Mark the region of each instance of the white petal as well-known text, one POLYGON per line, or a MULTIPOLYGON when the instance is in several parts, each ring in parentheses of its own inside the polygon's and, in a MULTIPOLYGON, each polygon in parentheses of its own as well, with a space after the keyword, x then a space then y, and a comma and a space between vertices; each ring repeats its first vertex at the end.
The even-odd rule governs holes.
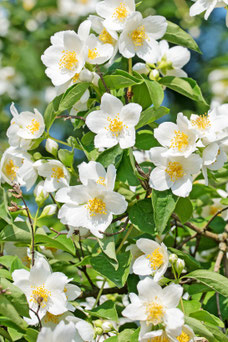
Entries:
POLYGON ((115 116, 120 112, 123 107, 123 103, 116 97, 107 93, 106 93, 102 96, 101 101, 101 110, 105 113, 109 114, 111 116, 115 116))
POLYGON ((139 120, 141 112, 142 112, 142 108, 140 105, 133 103, 131 103, 123 107, 120 113, 120 119, 123 120, 124 124, 134 126, 136 126, 139 120))
POLYGON ((166 326, 166 331, 169 333, 175 335, 173 336, 178 336, 180 333, 181 335, 182 327, 184 324, 184 315, 182 311, 178 309, 170 309, 166 311, 164 318, 164 322, 166 326))
POLYGON ((161 124, 160 123, 159 127, 154 130, 154 136, 162 146, 165 146, 170 147, 172 138, 175 136, 175 131, 178 130, 178 126, 176 124, 169 122, 165 122, 161 124))
POLYGON ((192 189, 192 177, 188 175, 187 175, 183 177, 174 182, 171 188, 173 193, 177 196, 182 197, 188 197, 192 189))
POLYGON ((152 271, 149 260, 147 259, 145 255, 143 255, 136 259, 132 266, 133 272, 135 274, 143 276, 150 275, 151 275, 152 271))
POLYGON ((106 126, 108 125, 107 116, 103 111, 99 110, 97 111, 92 112, 87 116, 86 120, 86 124, 91 131, 97 134, 101 131, 104 131, 106 126))
POLYGON ((166 307, 166 308, 170 309, 178 306, 180 299, 183 293, 183 289, 180 285, 172 284, 170 285, 165 287, 162 291, 164 297, 163 298, 163 302, 166 307))
POLYGON ((164 169, 159 169, 161 168, 157 167, 153 169, 150 175, 149 183, 151 187, 155 189, 155 190, 162 191, 169 189, 172 185, 173 184, 170 177, 164 169))
POLYGON ((101 177, 104 178, 106 177, 106 172, 102 164, 92 161, 88 162, 90 163, 86 163, 84 162, 78 166, 79 174, 80 181, 85 185, 89 184, 88 183, 88 179, 92 179, 96 181, 101 177))
POLYGON ((106 205, 107 210, 108 210, 114 214, 114 215, 118 215, 123 213, 126 211, 128 204, 123 196, 118 193, 109 191, 105 193, 104 197, 104 201, 106 205))

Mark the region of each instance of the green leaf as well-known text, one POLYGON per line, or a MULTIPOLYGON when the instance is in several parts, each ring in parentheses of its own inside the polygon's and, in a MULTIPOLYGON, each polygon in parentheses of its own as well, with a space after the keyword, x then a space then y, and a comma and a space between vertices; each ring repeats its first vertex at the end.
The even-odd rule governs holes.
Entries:
POLYGON ((170 217, 175 209, 176 203, 178 199, 170 190, 163 191, 159 191, 153 190, 152 193, 152 203, 154 215, 154 220, 156 228, 157 228, 158 234, 162 234, 165 229, 170 217))
POLYGON ((47 107, 44 114, 44 119, 45 125, 47 132, 48 132, 53 123, 55 119, 58 114, 58 112, 59 104, 63 95, 62 94, 58 96, 47 106, 47 107))
POLYGON ((184 310, 185 314, 189 316, 192 313, 200 310, 201 306, 201 303, 199 301, 193 300, 183 300, 183 302, 184 310))
POLYGON ((192 256, 187 253, 180 250, 178 250, 174 248, 169 248, 169 250, 173 253, 174 253, 179 257, 184 260, 187 267, 189 271, 194 271, 192 270, 200 269, 202 268, 199 262, 195 260, 192 256))
MULTIPOLYGON (((2 336, 11 342, 12 341, 13 341, 10 336, 8 332, 4 329, 0 327, 0 335, 2 336)), ((1 320, 1 316, 0 318, 1 320)))
POLYGON ((148 93, 155 108, 156 109, 158 109, 162 103, 164 98, 164 92, 162 87, 158 82, 145 79, 144 81, 147 87, 148 91, 148 93))
POLYGON ((145 79, 144 78, 144 83, 133 87, 132 89, 133 95, 133 101, 141 105, 144 110, 151 106, 153 103, 156 110, 161 104, 164 98, 164 92, 161 86, 158 82, 145 79))
POLYGON ((115 303, 113 301, 109 300, 108 300, 101 305, 89 311, 92 315, 98 317, 112 320, 113 321, 117 321, 118 319, 118 315, 116 309, 115 303))
POLYGON ((26 269, 25 265, 22 263, 21 258, 20 260, 18 256, 14 256, 14 259, 11 264, 10 271, 12 274, 14 270, 19 269, 24 269, 22 268, 26 269))
POLYGON ((65 110, 71 109, 74 105, 75 103, 79 101, 82 96, 88 88, 90 84, 87 82, 81 82, 69 88, 62 98, 60 102, 59 108, 59 112, 63 112, 65 110))
POLYGON ((209 108, 209 107, 203 96, 200 88, 196 82, 196 81, 190 78, 180 78, 172 76, 168 76, 161 78, 160 83, 170 89, 174 90, 174 91, 183 95, 209 108))
POLYGON ((169 42, 186 47, 195 51, 199 53, 201 53, 201 52, 197 44, 191 36, 191 35, 186 32, 183 30, 177 25, 169 21, 167 21, 168 25, 167 30, 163 38, 169 42))
POLYGON ((206 328, 211 332, 218 342, 228 342, 228 336, 222 333, 222 332, 219 328, 214 325, 207 323, 205 323, 206 328))
POLYGON ((189 198, 179 198, 177 203, 176 205, 175 212, 178 216, 181 222, 182 223, 184 224, 186 222, 192 217, 193 210, 193 206, 189 198))
POLYGON ((217 341, 214 337, 212 333, 206 328, 204 324, 203 324, 198 320, 194 318, 185 316, 185 323, 191 327, 194 330, 195 334, 199 335, 199 336, 207 338, 209 342, 217 342, 217 341))
POLYGON ((213 290, 221 294, 225 297, 228 297, 228 279, 225 277, 215 272, 210 271, 206 270, 197 270, 195 271, 190 273, 183 277, 195 279, 211 288, 213 290))
POLYGON ((160 146, 158 142, 154 137, 154 135, 152 131, 148 130, 140 130, 140 131, 136 133, 136 141, 135 146, 139 149, 144 150, 148 150, 153 147, 158 146, 160 146))
POLYGON ((136 127, 136 129, 138 129, 150 123, 151 123, 168 114, 170 110, 168 108, 164 107, 160 107, 157 109, 156 109, 153 107, 149 107, 141 113, 140 119, 136 127))
POLYGON ((50 234, 50 236, 38 234, 36 234, 35 237, 35 243, 38 244, 36 243, 47 245, 48 247, 55 248, 62 250, 74 255, 75 251, 75 248, 73 243, 71 239, 67 238, 65 235, 61 235, 59 236, 55 239, 54 240, 52 235, 52 238, 50 234))
POLYGON ((124 286, 127 280, 128 275, 130 266, 131 256, 130 252, 126 252, 121 254, 117 256, 117 261, 118 259, 119 266, 116 270, 108 258, 103 253, 100 255, 92 258, 91 260, 91 264, 94 269, 102 275, 112 281, 116 286, 120 288, 124 286))
MULTIPOLYGON (((143 83, 143 79, 141 78, 139 79, 122 70, 116 70, 114 74, 110 75, 107 75, 103 77, 105 83, 109 89, 117 89, 126 88, 135 85, 143 83)), ((105 90, 105 88, 101 80, 99 80, 99 86, 104 92, 105 90)))
MULTIPOLYGON (((105 236, 105 234, 103 239, 98 239, 98 242, 104 254, 105 254, 111 259, 114 261, 114 267, 118 267, 118 263, 116 255, 115 246, 115 241, 114 236, 105 236)), ((113 233, 113 229, 111 225, 106 231, 106 233, 112 234, 113 233)))
POLYGON ((150 199, 146 199, 139 201, 132 206, 129 210, 129 216, 130 220, 137 228, 143 232, 148 233, 154 235, 155 231, 155 226, 153 217, 153 213, 152 204, 150 199))
POLYGON ((28 328, 27 330, 26 328, 26 335, 24 336, 26 340, 26 341, 31 342, 36 342, 37 340, 38 335, 38 331, 32 328, 28 328))
POLYGON ((25 223, 21 224, 18 221, 17 226, 15 224, 9 225, 6 226, 0 233, 0 241, 4 241, 2 242, 9 241, 24 242, 29 243, 31 240, 31 234, 29 230, 29 229, 25 223), (20 228, 19 226, 20 224, 20 228))
POLYGON ((126 150, 123 153, 123 155, 117 171, 117 176, 116 180, 119 181, 123 182, 131 186, 136 186, 140 184, 139 181, 135 175, 135 171, 132 166, 130 161, 129 152, 130 151, 126 150))
POLYGON ((106 150, 100 154, 96 160, 97 162, 101 163, 104 167, 108 167, 110 164, 114 164, 114 165, 118 164, 121 160, 123 152, 123 151, 118 144, 115 146, 106 150))
POLYGON ((58 152, 58 157, 61 162, 67 167, 71 167, 74 161, 74 153, 75 152, 64 149, 60 149, 58 152))
POLYGON ((212 314, 204 310, 200 310, 195 312, 194 312, 190 314, 190 317, 192 317, 201 321, 209 323, 213 325, 218 326, 223 328, 224 326, 224 324, 219 318, 212 314))
POLYGON ((5 295, 0 295, 0 315, 4 315, 4 317, 0 317, 0 319, 1 325, 6 326, 8 326, 17 330, 22 333, 26 331, 25 330, 27 326, 26 322, 22 319, 16 309, 6 297, 5 295))
POLYGON ((137 340, 133 336, 135 332, 135 330, 131 329, 126 329, 122 331, 118 336, 118 337, 117 341, 120 342, 128 342, 139 341, 137 340))

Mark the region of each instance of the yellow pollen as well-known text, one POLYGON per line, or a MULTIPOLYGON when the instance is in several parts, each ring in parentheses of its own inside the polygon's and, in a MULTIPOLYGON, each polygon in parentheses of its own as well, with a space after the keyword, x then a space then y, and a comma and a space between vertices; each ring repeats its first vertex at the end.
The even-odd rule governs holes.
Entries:
POLYGON ((165 336, 163 335, 161 336, 157 336, 147 340, 147 342, 167 342, 171 341, 165 336))
POLYGON ((160 249, 158 246, 158 248, 154 250, 151 254, 148 254, 146 258, 149 259, 151 267, 154 271, 158 269, 163 263, 164 262, 164 258, 163 254, 160 253, 160 249))
POLYGON ((19 167, 17 167, 14 163, 12 159, 10 159, 5 166, 5 171, 8 177, 13 181, 16 177, 16 171, 17 171, 19 167))
POLYGON ((58 181, 62 178, 64 178, 64 173, 62 168, 60 167, 56 167, 58 166, 52 168, 52 173, 51 177, 54 178, 58 179, 56 180, 58 181))
POLYGON ((73 70, 78 62, 77 56, 75 51, 63 50, 62 52, 63 56, 61 58, 59 62, 59 66, 61 70, 62 69, 64 68, 68 70, 73 70))
MULTIPOLYGON (((210 205, 209 214, 210 215, 215 215, 218 211, 222 209, 222 207, 217 207, 212 205, 211 207, 210 205)), ((222 214, 218 215, 218 216, 222 216, 220 215, 222 214)))
POLYGON ((73 83, 77 83, 75 82, 79 79, 79 75, 81 74, 77 73, 76 73, 72 79, 73 83))
POLYGON ((44 285, 40 285, 42 286, 35 287, 33 286, 32 294, 30 299, 30 303, 31 302, 35 303, 39 305, 43 308, 46 306, 50 295, 51 295, 51 292, 47 289, 46 289, 44 285))
POLYGON ((161 304, 154 302, 147 304, 146 310, 147 314, 147 323, 153 323, 151 324, 156 325, 160 323, 161 323, 164 315, 163 307, 161 304))
POLYGON ((108 33, 106 29, 102 29, 104 30, 100 33, 99 38, 100 41, 105 44, 113 44, 113 40, 112 36, 108 33))
POLYGON ((30 267, 31 259, 30 257, 26 256, 22 258, 22 262, 29 268, 30 267))
POLYGON ((99 177, 96 183, 104 186, 106 185, 105 182, 105 178, 103 177, 99 177))
POLYGON ((40 124, 36 119, 32 119, 31 125, 27 125, 26 128, 33 134, 37 132, 38 130, 39 132, 40 124))
POLYGON ((131 33, 131 38, 133 42, 136 47, 141 46, 142 46, 144 42, 147 38, 147 36, 145 32, 145 27, 142 25, 139 27, 131 33))
POLYGON ((180 178, 184 176, 184 171, 182 165, 178 162, 170 162, 169 161, 168 166, 165 171, 170 177, 173 182, 180 178))
POLYGON ((123 22, 124 20, 128 15, 128 11, 125 4, 122 1, 120 4, 115 10, 112 17, 116 17, 120 22, 123 22))
POLYGON ((177 337, 175 338, 180 342, 189 342, 190 340, 190 336, 184 332, 182 332, 181 335, 180 335, 177 337))
POLYGON ((90 217, 95 216, 99 214, 100 215, 105 214, 103 215, 107 215, 106 206, 104 202, 100 199, 96 198, 93 199, 88 201, 86 208, 89 209, 90 217))
POLYGON ((211 126, 210 120, 209 119, 207 115, 205 114, 206 115, 198 116, 196 120, 192 120, 192 124, 193 126, 197 126, 198 129, 203 130, 204 130, 211 126))
POLYGON ((57 325, 60 322, 62 314, 58 315, 54 315, 49 312, 47 312, 44 318, 44 322, 47 323, 51 322, 57 325))
POLYGON ((113 120, 109 116, 107 119, 109 123, 108 127, 105 127, 105 129, 111 131, 112 135, 118 137, 121 132, 122 131, 124 127, 127 128, 129 127, 127 125, 126 127, 121 120, 120 122, 119 114, 117 114, 113 120))
POLYGON ((80 0, 78 1, 82 4, 87 4, 88 2, 88 0, 80 0))
POLYGON ((180 151, 181 151, 187 147, 189 143, 188 135, 183 132, 179 131, 175 131, 176 136, 172 139, 170 148, 176 148, 180 151))
POLYGON ((98 57, 99 55, 98 50, 97 52, 97 48, 93 48, 95 49, 89 49, 88 52, 88 58, 93 60, 94 59, 98 57))

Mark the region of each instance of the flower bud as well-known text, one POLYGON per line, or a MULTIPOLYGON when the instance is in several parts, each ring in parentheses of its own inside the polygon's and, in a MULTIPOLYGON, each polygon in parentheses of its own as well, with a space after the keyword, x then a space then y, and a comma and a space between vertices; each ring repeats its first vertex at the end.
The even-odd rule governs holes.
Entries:
POLYGON ((86 68, 84 69, 80 72, 80 81, 83 82, 92 82, 93 77, 93 73, 87 69, 86 68))
POLYGON ((93 330, 95 330, 95 336, 100 335, 104 334, 103 333, 103 332, 102 328, 97 327, 93 330))
POLYGON ((53 140, 49 138, 46 141, 45 147, 46 151, 55 156, 57 155, 58 148, 58 144, 53 140))
POLYGON ((177 255, 175 254, 170 254, 169 258, 169 262, 172 264, 176 263, 176 262, 178 259, 177 255))
POLYGON ((94 72, 93 74, 93 78, 92 83, 93 85, 98 87, 98 83, 100 79, 100 76, 98 74, 94 72))
POLYGON ((107 333, 113 330, 113 324, 110 322, 107 321, 102 324, 102 328, 105 334, 106 333, 107 333))
POLYGON ((45 206, 42 213, 40 217, 41 218, 48 216, 51 216, 55 214, 57 210, 57 206, 56 204, 53 204, 45 206))
POLYGON ((179 275, 181 274, 185 266, 185 264, 184 260, 178 258, 178 260, 176 262, 175 266, 176 270, 179 275))
POLYGON ((42 159, 42 155, 38 152, 36 152, 33 154, 33 158, 36 160, 38 160, 42 159))
POLYGON ((153 69, 150 73, 149 77, 151 81, 152 80, 156 80, 155 81, 159 80, 160 76, 159 71, 155 69, 153 69))
POLYGON ((102 328, 102 324, 103 324, 102 320, 98 320, 94 321, 95 328, 96 327, 102 328))
POLYGON ((148 64, 142 63, 138 63, 134 65, 133 70, 134 71, 140 74, 143 74, 148 75, 150 71, 150 68, 146 65, 148 64))
POLYGON ((44 188, 44 181, 40 181, 35 188, 34 191, 35 200, 39 206, 43 206, 42 205, 47 198, 48 198, 49 194, 44 188))

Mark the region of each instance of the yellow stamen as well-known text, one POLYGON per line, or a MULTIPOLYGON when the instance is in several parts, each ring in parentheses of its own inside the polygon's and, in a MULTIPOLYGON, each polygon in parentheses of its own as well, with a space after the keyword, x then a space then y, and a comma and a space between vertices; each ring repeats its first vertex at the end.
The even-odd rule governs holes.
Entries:
POLYGON ((30 257, 26 256, 22 258, 22 262, 29 268, 30 267, 31 259, 30 257))
POLYGON ((40 125, 40 124, 36 119, 32 119, 31 125, 27 125, 26 127, 29 131, 30 130, 31 133, 34 134, 38 131, 39 131, 40 125))
POLYGON ((163 335, 161 336, 157 336, 147 340, 147 342, 167 342, 171 341, 165 336, 163 335))
POLYGON ((75 51, 65 50, 62 51, 63 55, 60 60, 59 65, 60 69, 62 69, 64 68, 68 70, 73 70, 78 62, 77 56, 75 51))
POLYGON ((113 136, 119 136, 124 127, 127 128, 129 127, 127 125, 126 127, 121 120, 120 121, 119 114, 117 114, 113 120, 109 116, 107 119, 109 122, 109 126, 107 127, 105 127, 105 129, 111 131, 113 136))
POLYGON ((142 25, 139 27, 131 33, 131 38, 133 42, 136 47, 141 46, 145 43, 144 42, 147 38, 147 36, 145 32, 145 27, 142 25))
POLYGON ((161 323, 164 315, 164 310, 162 305, 156 302, 152 302, 152 303, 147 304, 146 310, 147 314, 147 323, 153 323, 151 324, 156 325, 160 323, 161 323))
POLYGON ((173 182, 180 178, 184 176, 184 171, 182 165, 178 162, 170 162, 169 161, 168 166, 165 171, 166 172, 167 172, 173 182))
POLYGON ((80 74, 78 73, 76 73, 72 79, 73 83, 76 83, 79 78, 80 74))
POLYGON ((42 285, 37 287, 31 286, 35 289, 33 291, 32 289, 32 294, 30 299, 30 303, 31 302, 35 303, 39 305, 43 308, 47 305, 48 300, 51 294, 51 293, 47 288, 46 290, 45 285, 42 285))
POLYGON ((102 214, 107 215, 106 206, 104 202, 100 199, 96 198, 93 199, 88 201, 86 208, 89 209, 90 216, 96 216, 97 214, 102 215, 102 214))
POLYGON ((158 248, 154 250, 151 254, 148 254, 146 258, 149 259, 151 267, 154 271, 158 269, 163 263, 164 261, 164 257, 162 253, 161 254, 160 249, 158 246, 158 248))
POLYGON ((98 50, 97 52, 97 48, 93 48, 95 49, 89 49, 88 52, 88 58, 93 60, 94 59, 98 57, 99 55, 98 50))
POLYGON ((58 315, 54 315, 49 312, 47 312, 44 318, 44 322, 47 323, 51 322, 52 323, 57 324, 55 325, 59 324, 59 323, 61 319, 62 314, 58 315))
POLYGON ((106 185, 105 182, 105 178, 103 177, 99 177, 96 183, 104 186, 106 185))
POLYGON ((113 40, 112 36, 108 33, 106 29, 102 29, 104 30, 100 33, 99 38, 100 41, 105 44, 113 44, 113 40))
POLYGON ((188 135, 183 132, 179 131, 175 131, 175 135, 176 134, 172 140, 171 143, 170 147, 172 148, 176 148, 180 151, 181 151, 187 147, 189 143, 188 135))
POLYGON ((79 2, 83 4, 87 4, 88 2, 88 0, 79 0, 79 2))
POLYGON ((122 1, 120 4, 115 10, 112 17, 116 17, 120 22, 123 22, 124 20, 128 15, 128 11, 125 4, 122 1))
POLYGON ((58 182, 61 178, 64 178, 64 172, 62 168, 57 166, 52 168, 52 173, 51 177, 54 178, 56 178, 58 182))
POLYGON ((207 115, 205 114, 206 115, 198 116, 197 119, 191 121, 193 126, 197 126, 198 129, 203 130, 204 130, 210 127, 211 125, 210 121, 207 115))
MULTIPOLYGON (((214 205, 210 206, 209 213, 209 215, 215 215, 218 211, 222 209, 222 207, 212 206, 214 205)), ((218 215, 218 216, 222 216, 220 215, 222 214, 218 215)))
POLYGON ((11 159, 6 163, 5 168, 5 172, 8 177, 13 181, 16 177, 16 173, 19 167, 17 167, 14 163, 12 159, 11 159))
POLYGON ((182 331, 181 335, 180 335, 177 337, 175 338, 180 342, 189 342, 191 338, 190 337, 189 335, 182 331))

